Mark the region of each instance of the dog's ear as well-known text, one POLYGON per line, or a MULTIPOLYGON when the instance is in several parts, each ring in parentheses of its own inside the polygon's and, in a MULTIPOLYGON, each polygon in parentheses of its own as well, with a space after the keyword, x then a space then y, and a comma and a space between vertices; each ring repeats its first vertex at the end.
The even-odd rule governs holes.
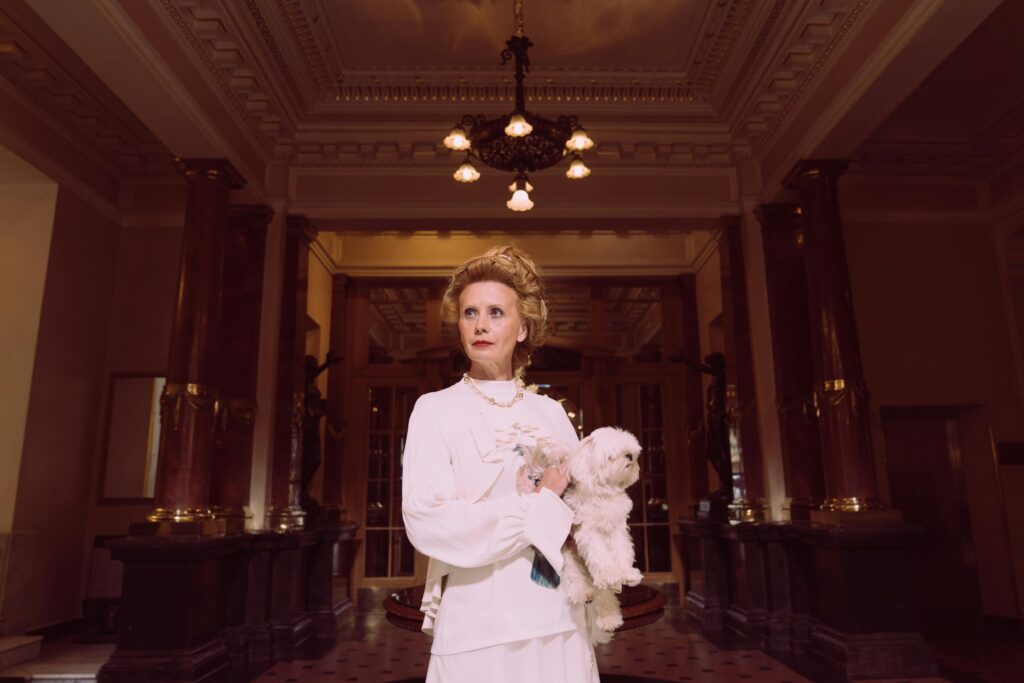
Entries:
POLYGON ((592 485, 594 478, 594 469, 592 463, 592 457, 595 446, 595 442, 592 434, 581 440, 578 445, 573 456, 569 459, 570 465, 569 471, 573 482, 581 483, 585 487, 592 485))

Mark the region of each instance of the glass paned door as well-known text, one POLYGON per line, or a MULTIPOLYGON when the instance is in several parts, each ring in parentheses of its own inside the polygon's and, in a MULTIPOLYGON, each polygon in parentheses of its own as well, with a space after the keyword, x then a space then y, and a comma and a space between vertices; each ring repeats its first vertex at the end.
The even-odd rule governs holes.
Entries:
POLYGON ((637 566, 641 572, 672 572, 666 461, 664 444, 662 387, 657 383, 621 383, 616 388, 616 398, 618 423, 635 434, 643 450, 641 457, 641 477, 628 491, 633 502, 629 522, 636 552, 637 566))
POLYGON ((377 578, 386 577, 410 577, 414 575, 415 551, 405 535, 401 509, 402 473, 402 455, 405 446, 406 430, 413 406, 420 392, 415 386, 371 386, 369 393, 369 430, 365 525, 365 553, 364 576, 377 578))

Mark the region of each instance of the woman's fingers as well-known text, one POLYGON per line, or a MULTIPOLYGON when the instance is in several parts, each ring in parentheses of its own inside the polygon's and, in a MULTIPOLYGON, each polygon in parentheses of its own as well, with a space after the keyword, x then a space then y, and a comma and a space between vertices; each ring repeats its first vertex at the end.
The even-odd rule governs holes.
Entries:
POLYGON ((561 466, 547 468, 540 483, 540 487, 547 487, 560 496, 565 490, 568 484, 567 476, 563 471, 561 466))

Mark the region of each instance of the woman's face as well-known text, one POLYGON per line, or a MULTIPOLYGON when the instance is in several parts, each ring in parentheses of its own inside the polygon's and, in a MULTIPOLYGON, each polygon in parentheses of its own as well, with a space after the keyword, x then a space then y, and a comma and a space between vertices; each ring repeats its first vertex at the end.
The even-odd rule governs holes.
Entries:
POLYGON ((484 281, 470 284, 463 289, 459 299, 459 333, 464 352, 474 365, 502 372, 511 368, 511 360, 516 343, 526 340, 527 329, 517 310, 518 294, 511 288, 499 282, 484 281))

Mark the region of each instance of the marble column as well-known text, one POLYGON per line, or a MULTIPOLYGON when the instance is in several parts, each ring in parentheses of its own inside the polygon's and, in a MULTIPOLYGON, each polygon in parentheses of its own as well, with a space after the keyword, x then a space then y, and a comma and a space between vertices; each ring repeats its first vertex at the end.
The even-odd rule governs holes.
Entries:
POLYGON ((307 303, 309 246, 314 238, 314 231, 305 216, 288 216, 285 240, 278 359, 277 384, 275 395, 275 417, 271 474, 271 498, 267 513, 267 528, 278 531, 285 531, 303 528, 305 516, 300 504, 301 484, 302 437, 305 373, 304 367, 307 303))
POLYGON ((808 521, 811 511, 821 507, 825 492, 817 421, 813 398, 814 378, 811 354, 804 258, 805 242, 802 211, 796 204, 767 204, 758 207, 754 212, 762 226, 775 374, 776 396, 787 498, 784 509, 792 521, 808 521))
POLYGON ((227 160, 179 159, 176 164, 188 183, 182 252, 165 390, 161 398, 161 429, 154 509, 147 519, 158 524, 203 522, 210 519, 209 500, 218 376, 221 284, 226 209, 230 190, 242 186, 244 181, 227 160))
MULTIPOLYGON (((695 512, 697 503, 709 494, 708 467, 705 451, 705 430, 704 397, 700 373, 687 367, 683 384, 684 426, 686 437, 686 451, 688 456, 690 483, 688 513, 695 512)), ((679 295, 679 310, 672 312, 679 315, 680 325, 680 349, 683 356, 693 362, 701 362, 701 357, 697 308, 696 277, 690 274, 680 276, 676 281, 679 295)), ((666 295, 665 302, 671 298, 666 295)))
POLYGON ((819 521, 828 521, 839 515, 885 509, 878 494, 869 420, 869 400, 864 380, 837 193, 837 181, 848 165, 845 161, 808 160, 797 163, 784 183, 798 191, 804 222, 804 258, 815 405, 818 416, 826 495, 819 521))
POLYGON ((722 312, 726 366, 726 399, 729 418, 729 437, 735 489, 739 489, 740 496, 730 504, 730 517, 736 521, 760 521, 766 519, 767 511, 754 379, 741 225, 739 216, 728 216, 722 218, 719 247, 723 306, 722 312))
POLYGON ((345 419, 348 363, 345 356, 348 289, 349 279, 343 274, 333 275, 332 286, 331 322, 329 348, 341 361, 329 367, 328 371, 323 462, 323 498, 322 503, 327 521, 333 524, 341 521, 345 515, 342 500, 344 443, 346 430, 345 419))
POLYGON ((210 500, 214 515, 225 520, 228 532, 242 532, 251 513, 248 509, 256 399, 257 367, 265 249, 268 224, 274 212, 267 206, 234 206, 228 208, 227 217, 221 307, 221 333, 219 371, 219 398, 210 500))

